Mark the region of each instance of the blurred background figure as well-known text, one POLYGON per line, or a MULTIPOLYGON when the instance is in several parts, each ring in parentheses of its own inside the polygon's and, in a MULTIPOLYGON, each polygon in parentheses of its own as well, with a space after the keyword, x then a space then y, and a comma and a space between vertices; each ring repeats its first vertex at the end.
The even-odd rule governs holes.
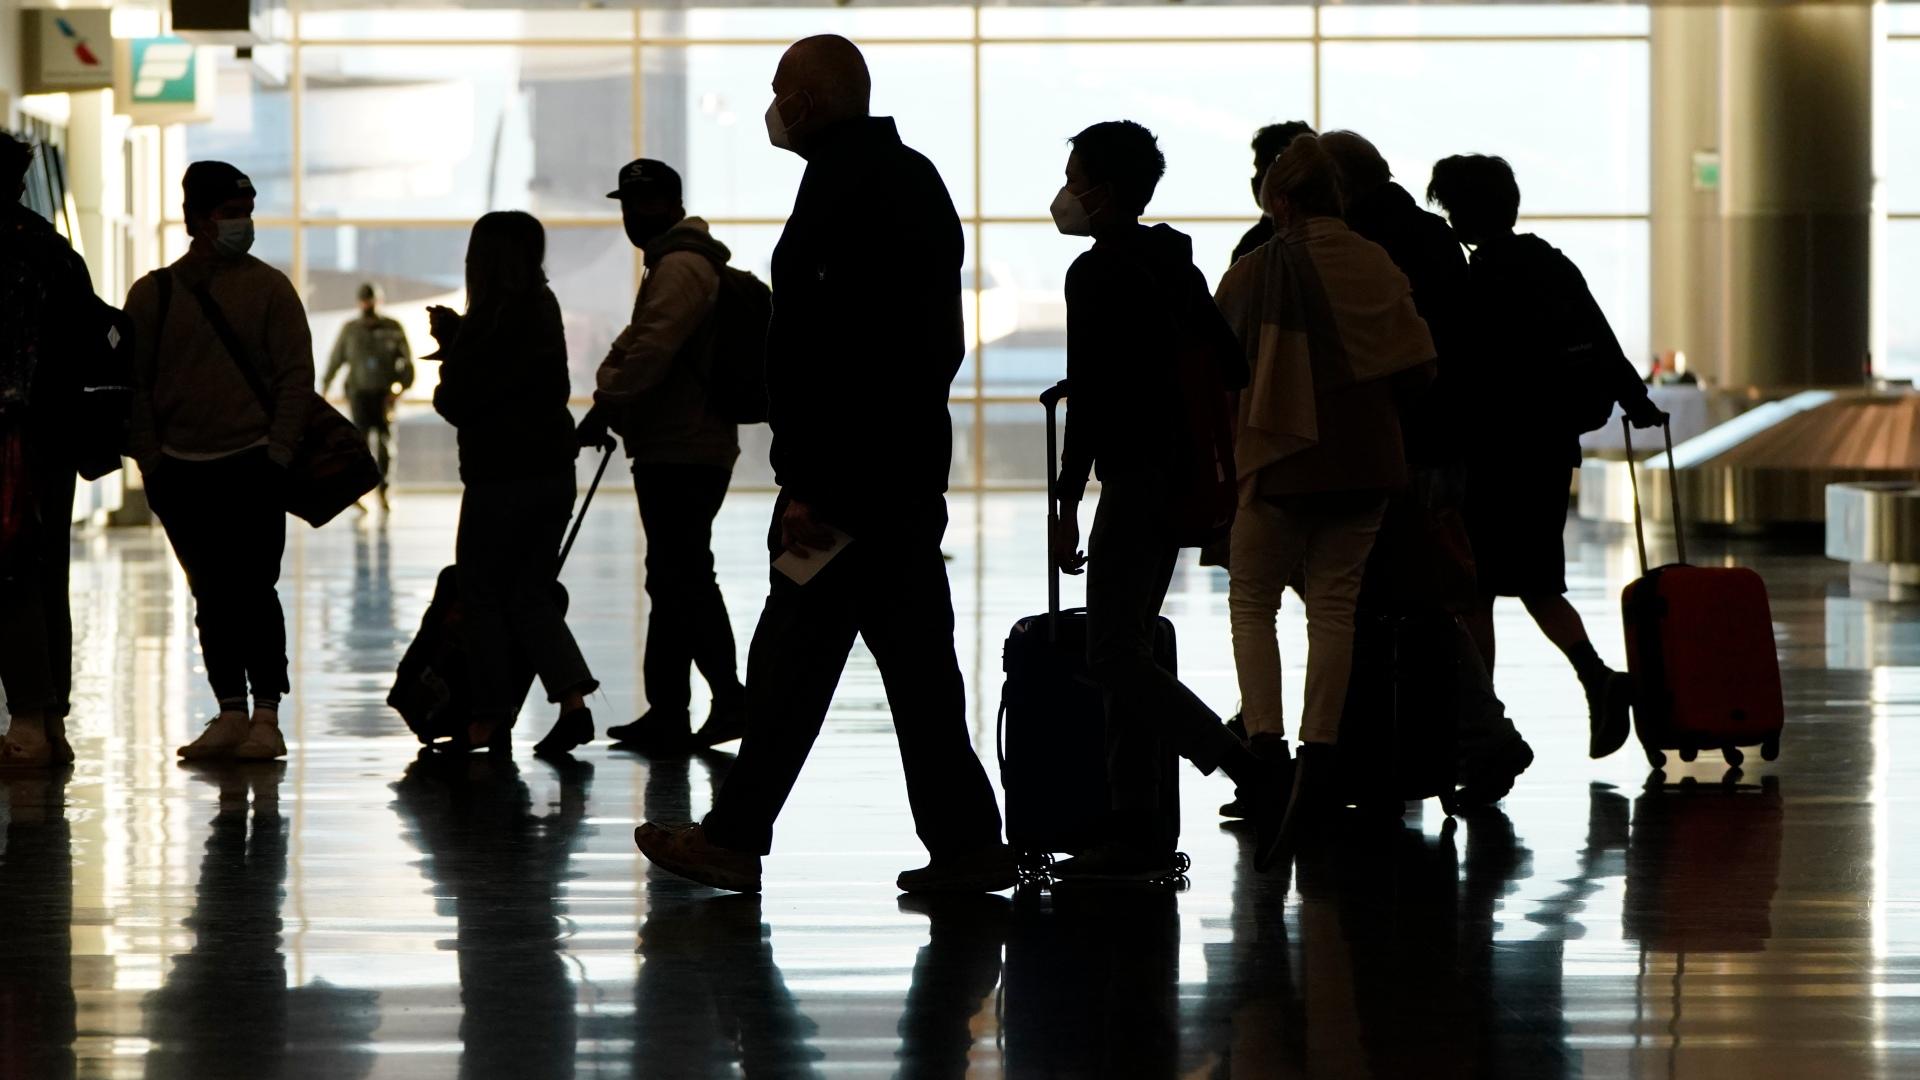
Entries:
POLYGON ((322 382, 322 392, 328 391, 339 371, 346 370, 345 387, 353 423, 368 439, 382 476, 378 497, 382 510, 389 508, 388 487, 392 450, 391 420, 394 403, 415 381, 411 349, 402 324, 379 313, 382 296, 378 286, 369 282, 361 284, 357 292, 359 315, 341 328, 322 382))
POLYGON ((1297 136, 1315 134, 1314 128, 1304 121, 1297 120, 1267 125, 1258 130, 1252 142, 1254 154, 1254 174, 1251 182, 1252 192, 1257 205, 1261 207, 1262 217, 1243 236, 1233 251, 1232 261, 1236 262, 1272 239, 1277 230, 1262 201, 1262 191, 1267 171, 1297 136))

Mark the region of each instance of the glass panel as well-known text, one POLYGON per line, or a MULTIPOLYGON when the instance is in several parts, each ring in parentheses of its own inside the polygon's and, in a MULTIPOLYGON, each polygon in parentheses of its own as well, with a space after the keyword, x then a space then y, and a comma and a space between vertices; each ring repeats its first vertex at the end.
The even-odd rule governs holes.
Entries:
POLYGON ((1257 127, 1275 120, 1312 115, 1312 46, 1304 44, 1228 45, 991 45, 982 49, 985 209, 990 216, 1044 216, 1061 183, 1070 137, 1096 122, 1129 117, 1157 133, 1169 167, 1150 210, 1161 215, 1244 213, 1251 202, 1245 178, 1251 174, 1250 141, 1257 127))
POLYGON ((462 3, 459 10, 395 10, 389 7, 360 7, 342 0, 328 0, 325 10, 303 10, 299 19, 303 39, 466 40, 564 39, 631 39, 635 24, 629 11, 592 11, 545 9, 539 11, 489 10, 491 3, 462 3))
MULTIPOLYGON (((648 48, 643 55, 646 155, 672 163, 684 174, 690 205, 713 217, 783 217, 789 212, 805 162, 769 144, 763 117, 772 99, 770 83, 783 46, 693 46, 648 48)), ((971 100, 972 58, 967 46, 868 46, 864 49, 874 80, 873 111, 896 118, 903 140, 935 162, 961 214, 972 213, 973 173, 971 100)))
MULTIPOLYGON (((307 230, 308 291, 306 300, 322 368, 342 324, 354 313, 354 291, 362 281, 376 281, 386 290, 388 313, 403 322, 416 353, 431 352, 434 344, 426 329, 425 307, 441 303, 459 310, 464 306, 464 261, 468 227, 394 228, 335 226, 307 230)), ((631 314, 635 291, 633 249, 618 226, 548 228, 547 271, 563 311, 575 395, 591 394, 595 370, 631 314)), ((411 398, 429 399, 438 376, 437 364, 422 363, 411 398)))
POLYGON ((1650 225, 1644 221, 1521 221, 1519 231, 1535 233, 1562 250, 1577 265, 1614 330, 1627 358, 1644 371, 1651 359, 1649 264, 1650 260, 1650 225))
POLYGON ((1439 36, 1560 35, 1569 36, 1647 34, 1650 29, 1650 11, 1646 6, 1608 3, 1535 5, 1501 3, 1482 5, 1330 5, 1321 8, 1321 34, 1328 36, 1439 36))
POLYGON ((1434 161, 1455 153, 1497 153, 1512 162, 1523 193, 1523 213, 1645 213, 1648 207, 1649 146, 1648 46, 1629 42, 1567 43, 1334 43, 1324 46, 1323 108, 1327 127, 1356 129, 1377 144, 1409 191, 1423 192, 1434 161))
POLYGON ((1884 315, 1887 355, 1874 365, 1876 373, 1889 377, 1920 380, 1920 307, 1905 300, 1920 294, 1920 219, 1890 221, 1886 228, 1886 254, 1879 294, 1884 315))
POLYGON ((1888 42, 1885 63, 1881 72, 1880 114, 1876 121, 1884 133, 1884 200, 1889 210, 1897 212, 1920 212, 1920 39, 1888 42))
POLYGON ((291 95, 284 79, 274 77, 274 65, 261 65, 224 55, 217 61, 217 89, 213 120, 207 123, 177 125, 168 129, 165 158, 167 172, 162 204, 168 217, 175 218, 182 212, 180 180, 189 162, 200 160, 226 160, 248 175, 256 188, 256 215, 282 217, 292 214, 292 154, 291 95))
POLYGON ((1920 35, 1920 3, 1910 2, 1897 2, 1887 4, 1886 28, 1889 33, 1920 35))
POLYGON ((1305 6, 1248 7, 1236 6, 1203 6, 1183 3, 1176 7, 1037 7, 982 7, 981 28, 983 38, 1204 38, 1309 37, 1313 31, 1312 8, 1305 6))
POLYGON ((889 38, 945 38, 969 40, 972 34, 972 13, 966 7, 938 7, 852 8, 837 6, 802 7, 679 8, 672 4, 650 5, 642 13, 642 34, 646 39, 710 39, 791 41, 815 34, 834 33, 863 42, 889 38))
POLYGON ((632 158, 632 54, 630 49, 491 46, 304 48, 304 196, 309 217, 473 217, 492 209, 524 209, 538 214, 617 215, 617 207, 605 198, 619 167, 632 158))

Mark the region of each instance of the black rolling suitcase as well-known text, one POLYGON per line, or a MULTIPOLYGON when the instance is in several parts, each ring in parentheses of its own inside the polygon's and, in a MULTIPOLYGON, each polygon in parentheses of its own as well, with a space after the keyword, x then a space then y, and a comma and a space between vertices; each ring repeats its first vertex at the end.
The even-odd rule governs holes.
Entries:
MULTIPOLYGON (((1007 842, 1020 854, 1023 870, 1042 872, 1053 854, 1080 854, 1103 840, 1111 803, 1107 774, 1106 725, 1103 696, 1087 675, 1087 616, 1084 607, 1060 611, 1060 573, 1049 552, 1049 610, 1015 622, 1003 651, 1004 687, 998 721, 997 748, 1005 805, 1007 842)), ((1047 413, 1048 534, 1059 513, 1054 495, 1057 479, 1057 406, 1067 387, 1064 382, 1041 395, 1047 413)), ((1163 743, 1164 770, 1160 787, 1169 838, 1179 836, 1178 756, 1163 743)), ((1158 617, 1153 650, 1156 662, 1170 673, 1176 673, 1176 639, 1171 621, 1158 617)))
POLYGON ((1409 615, 1363 614, 1356 620, 1352 673, 1340 728, 1338 750, 1340 785, 1347 803, 1397 818, 1407 802, 1438 798, 1446 814, 1454 815, 1459 735, 1460 682, 1458 639, 1465 631, 1449 612, 1436 611, 1409 615))
MULTIPOLYGON (((450 565, 441 570, 419 630, 400 661, 387 703, 396 710, 421 743, 429 745, 459 738, 470 716, 472 699, 471 679, 460 624, 463 613, 459 599, 457 569, 450 565)), ((588 490, 577 511, 559 556, 563 567, 614 451, 610 445, 604 452, 588 490)), ((530 666, 514 673, 514 700, 523 701, 535 678, 530 666)), ((552 588, 563 615, 569 606, 569 596, 563 585, 556 580, 552 588)))

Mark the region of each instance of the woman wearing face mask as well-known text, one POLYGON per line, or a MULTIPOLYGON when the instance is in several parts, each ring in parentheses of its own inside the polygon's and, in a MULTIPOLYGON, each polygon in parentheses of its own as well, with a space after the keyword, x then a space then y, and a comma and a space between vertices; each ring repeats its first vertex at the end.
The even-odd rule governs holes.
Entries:
POLYGON ((165 528, 195 598, 202 655, 219 711, 200 736, 178 752, 185 758, 271 759, 287 754, 278 724, 279 699, 289 689, 283 615, 276 588, 287 528, 279 489, 307 418, 314 380, 310 333, 301 300, 284 274, 252 256, 254 192, 250 179, 229 164, 209 161, 190 164, 183 178, 184 217, 191 241, 187 253, 173 265, 143 277, 129 292, 125 311, 135 326, 135 392, 129 448, 142 470, 150 505, 165 528), (245 370, 255 373, 270 402, 256 391, 245 370))
POLYGON ((443 307, 430 308, 431 330, 445 357, 433 402, 437 411, 458 429, 459 470, 465 487, 455 545, 463 632, 476 697, 467 736, 469 747, 504 749, 521 702, 512 673, 529 663, 560 713, 554 726, 535 748, 537 754, 564 754, 594 738, 593 718, 583 699, 597 688, 554 594, 560 548, 577 493, 574 469, 579 448, 567 404, 571 391, 561 311, 544 274, 545 235, 538 220, 521 211, 484 214, 472 229, 466 263, 468 310, 463 316, 443 307))

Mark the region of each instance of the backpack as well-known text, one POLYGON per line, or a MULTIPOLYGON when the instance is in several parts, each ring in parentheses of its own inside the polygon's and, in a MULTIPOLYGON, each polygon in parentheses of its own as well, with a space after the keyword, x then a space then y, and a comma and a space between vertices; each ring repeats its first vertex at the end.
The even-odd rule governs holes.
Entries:
POLYGON ((710 406, 716 414, 737 424, 758 424, 768 421, 769 405, 766 370, 767 339, 772 316, 772 290, 753 274, 715 261, 720 280, 718 300, 712 320, 712 339, 700 366, 699 376, 708 393, 710 406))
POLYGON ((1213 301, 1201 274, 1189 265, 1190 283, 1182 287, 1181 307, 1172 313, 1174 349, 1174 383, 1179 395, 1178 410, 1183 422, 1173 481, 1172 521, 1175 538, 1180 547, 1209 548, 1229 536, 1238 506, 1238 475, 1233 443, 1234 427, 1233 394, 1247 385, 1248 371, 1242 346, 1213 301))

